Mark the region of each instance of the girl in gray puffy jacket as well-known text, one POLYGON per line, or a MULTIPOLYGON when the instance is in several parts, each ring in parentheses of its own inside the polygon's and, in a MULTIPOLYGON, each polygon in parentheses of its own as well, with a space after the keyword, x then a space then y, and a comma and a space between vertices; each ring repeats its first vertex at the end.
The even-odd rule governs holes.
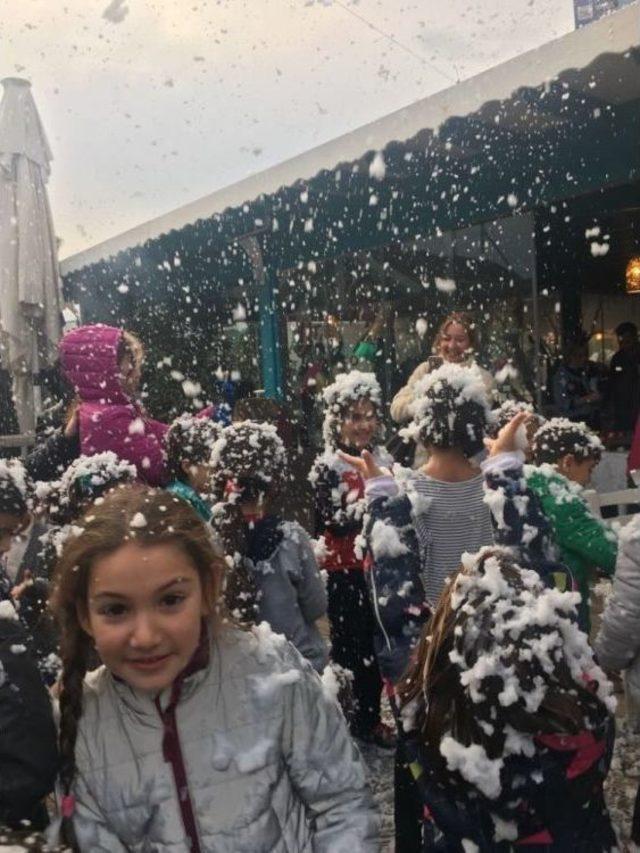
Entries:
POLYGON ((222 500, 214 506, 213 525, 221 534, 227 553, 243 563, 256 588, 255 621, 268 623, 276 633, 283 634, 314 667, 319 673, 328 664, 328 648, 315 623, 327 613, 327 597, 324 582, 320 576, 310 537, 298 523, 284 520, 274 512, 275 504, 287 481, 287 462, 285 448, 273 425, 246 420, 229 426, 215 444, 211 460, 214 471, 215 490, 222 500))
POLYGON ((617 671, 623 670, 625 674, 625 690, 627 701, 627 717, 630 728, 636 733, 640 733, 640 515, 636 515, 622 530, 619 537, 618 552, 612 594, 607 603, 595 647, 599 662, 607 669, 617 671))
POLYGON ((187 503, 171 495, 140 486, 125 486, 112 493, 84 517, 80 534, 68 540, 59 563, 52 606, 60 624, 63 667, 60 696, 61 810, 66 830, 71 830, 80 851, 115 853, 134 851, 213 853, 284 851, 378 851, 378 823, 365 782, 363 767, 334 698, 326 695, 316 674, 285 639, 273 634, 266 625, 243 632, 224 619, 219 596, 225 565, 205 523, 187 503), (95 648, 104 665, 87 675, 87 661, 95 648))

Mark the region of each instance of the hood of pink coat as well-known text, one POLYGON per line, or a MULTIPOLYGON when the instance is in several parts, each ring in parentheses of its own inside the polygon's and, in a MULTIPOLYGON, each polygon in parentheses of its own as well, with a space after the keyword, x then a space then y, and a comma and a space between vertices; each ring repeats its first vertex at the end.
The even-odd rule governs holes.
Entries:
POLYGON ((118 348, 122 335, 122 330, 102 324, 93 324, 79 327, 70 331, 64 336, 59 345, 60 359, 65 376, 72 385, 82 402, 93 402, 105 404, 126 404, 132 402, 129 396, 122 388, 119 377, 118 348))

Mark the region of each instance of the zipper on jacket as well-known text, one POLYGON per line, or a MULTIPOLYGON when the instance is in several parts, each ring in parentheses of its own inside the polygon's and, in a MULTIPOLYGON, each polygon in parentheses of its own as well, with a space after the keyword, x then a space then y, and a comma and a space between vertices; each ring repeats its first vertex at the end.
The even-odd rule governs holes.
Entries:
POLYGON ((378 593, 375 578, 375 562, 372 558, 372 564, 369 570, 373 592, 373 601, 376 618, 380 628, 384 636, 387 647, 390 652, 392 648, 389 637, 384 626, 380 616, 378 600, 378 593))
POLYGON ((183 825, 190 844, 190 853, 202 853, 198 833, 196 820, 188 785, 188 780, 177 727, 176 708, 180 693, 180 685, 178 681, 173 688, 169 704, 163 712, 158 697, 154 700, 163 725, 163 739, 162 744, 164 761, 171 764, 183 825))

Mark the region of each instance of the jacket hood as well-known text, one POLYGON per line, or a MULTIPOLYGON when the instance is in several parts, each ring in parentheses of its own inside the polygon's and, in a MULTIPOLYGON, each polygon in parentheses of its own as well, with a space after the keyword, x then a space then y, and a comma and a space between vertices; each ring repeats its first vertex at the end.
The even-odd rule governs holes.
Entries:
POLYGON ((119 376, 118 352, 123 330, 102 324, 82 326, 72 330, 63 337, 59 346, 61 364, 66 377, 73 386, 82 402, 96 402, 111 404, 126 404, 132 401, 122 387, 119 376))

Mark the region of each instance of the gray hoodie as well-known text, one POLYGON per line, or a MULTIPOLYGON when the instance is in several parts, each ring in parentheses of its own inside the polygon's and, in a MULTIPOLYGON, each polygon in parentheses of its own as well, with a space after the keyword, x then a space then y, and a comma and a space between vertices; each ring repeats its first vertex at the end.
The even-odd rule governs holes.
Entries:
POLYGON ((247 562, 252 571, 259 594, 258 604, 260 621, 266 621, 276 633, 283 634, 314 667, 318 672, 322 672, 328 662, 328 646, 314 623, 327 612, 327 596, 324 582, 319 572, 310 538, 301 526, 294 522, 283 522, 278 526, 283 538, 267 558, 254 562, 247 557, 247 562))

